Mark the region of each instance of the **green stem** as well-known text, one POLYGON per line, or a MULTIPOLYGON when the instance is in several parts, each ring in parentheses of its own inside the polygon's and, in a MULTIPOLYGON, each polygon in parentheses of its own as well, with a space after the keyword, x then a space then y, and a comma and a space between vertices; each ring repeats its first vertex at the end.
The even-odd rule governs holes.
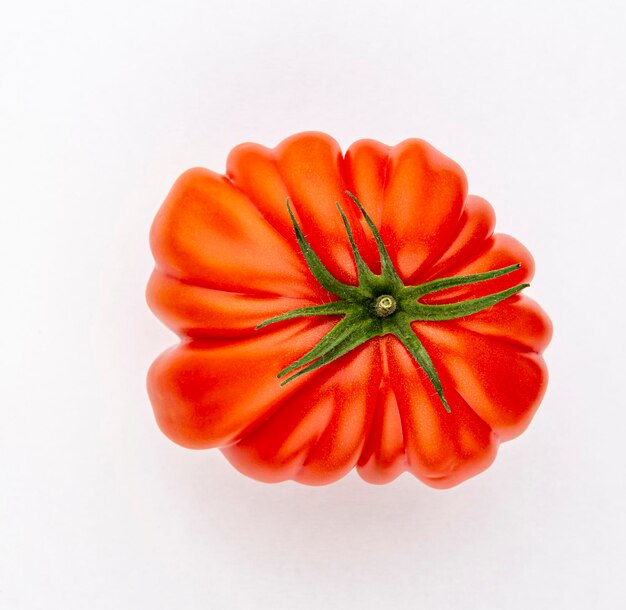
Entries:
POLYGON ((343 301, 334 301, 329 303, 313 306, 305 307, 289 311, 285 313, 269 319, 256 326, 255 331, 272 324, 286 320, 301 317, 322 316, 327 315, 346 314, 350 310, 343 301))
POLYGON ((451 411, 444 395, 442 385, 433 363, 427 351, 413 330, 410 325, 411 319, 407 316, 402 315, 397 317, 393 322, 393 333, 402 343, 425 373, 436 391, 445 409, 448 413, 451 411))
POLYGON ((429 321, 442 321, 462 318, 484 310, 514 295, 530 285, 528 284, 522 284, 503 291, 489 295, 456 303, 437 305, 428 305, 417 302, 406 306, 405 311, 410 314, 414 320, 429 321))
POLYGON ((491 271, 463 276, 455 276, 436 279, 419 285, 406 288, 405 295, 410 298, 418 299, 425 295, 451 288, 471 284, 480 283, 506 275, 519 269, 521 266, 519 263, 491 271))
POLYGON ((346 337, 332 348, 317 359, 304 368, 298 371, 281 383, 282 387, 291 381, 307 373, 317 369, 335 360, 348 353, 366 341, 376 336, 373 321, 367 320, 360 328, 358 333, 354 333, 346 337))
POLYGON ((293 213, 288 198, 287 205, 298 243, 310 270, 321 286, 331 293, 342 298, 348 298, 355 291, 354 287, 343 284, 330 273, 323 264, 306 239, 293 213))

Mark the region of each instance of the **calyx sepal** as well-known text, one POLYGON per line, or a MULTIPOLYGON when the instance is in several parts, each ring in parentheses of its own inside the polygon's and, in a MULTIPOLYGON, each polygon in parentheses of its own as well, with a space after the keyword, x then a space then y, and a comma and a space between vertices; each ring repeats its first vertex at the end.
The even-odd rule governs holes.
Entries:
POLYGON ((344 224, 357 270, 357 286, 345 284, 334 277, 311 247, 298 223, 288 198, 287 207, 298 243, 310 271, 321 286, 339 300, 323 304, 295 309, 264 321, 255 328, 260 329, 272 324, 301 317, 343 315, 342 319, 308 352, 279 372, 277 376, 282 379, 281 385, 336 360, 374 337, 392 334, 401 342, 427 376, 446 410, 450 412, 439 376, 427 351, 411 326, 412 321, 433 322, 462 318, 489 308, 521 291, 530 284, 520 284, 511 288, 485 296, 447 304, 424 304, 420 299, 437 292, 451 288, 488 281, 511 273, 521 268, 520 263, 481 273, 435 279, 415 286, 405 286, 397 273, 376 226, 354 194, 346 191, 359 210, 367 224, 376 243, 381 264, 381 274, 375 274, 361 256, 353 236, 352 229, 340 204, 336 204, 344 224))

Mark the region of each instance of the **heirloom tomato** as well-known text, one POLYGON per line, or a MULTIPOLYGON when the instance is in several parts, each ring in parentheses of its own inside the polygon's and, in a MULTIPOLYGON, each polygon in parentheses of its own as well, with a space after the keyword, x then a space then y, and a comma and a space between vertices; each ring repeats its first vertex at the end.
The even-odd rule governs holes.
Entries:
POLYGON ((484 470, 494 459, 499 443, 519 435, 529 424, 546 390, 547 372, 541 354, 551 338, 551 323, 540 307, 521 291, 527 287, 535 266, 527 249, 509 235, 494 233, 494 212, 485 199, 469 194, 463 169, 424 141, 413 138, 391 147, 372 140, 357 140, 343 155, 336 141, 323 133, 308 132, 289 137, 272 150, 252 143, 238 146, 230 153, 225 176, 205 169, 190 169, 177 180, 157 215, 150 234, 156 266, 146 291, 153 312, 180 337, 181 342, 158 357, 148 373, 148 389, 158 424, 168 437, 187 448, 219 448, 238 470, 260 481, 275 482, 291 479, 314 486, 335 481, 355 467, 363 480, 385 484, 406 470, 432 487, 450 487, 484 470))

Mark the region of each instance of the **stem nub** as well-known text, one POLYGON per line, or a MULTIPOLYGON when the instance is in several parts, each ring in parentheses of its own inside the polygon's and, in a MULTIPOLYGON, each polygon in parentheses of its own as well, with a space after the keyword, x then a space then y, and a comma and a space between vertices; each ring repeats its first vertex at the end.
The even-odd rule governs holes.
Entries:
POLYGON ((377 316, 381 318, 387 317, 395 312, 397 307, 397 303, 395 298, 390 295, 385 294, 380 296, 375 300, 374 307, 374 311, 377 316))

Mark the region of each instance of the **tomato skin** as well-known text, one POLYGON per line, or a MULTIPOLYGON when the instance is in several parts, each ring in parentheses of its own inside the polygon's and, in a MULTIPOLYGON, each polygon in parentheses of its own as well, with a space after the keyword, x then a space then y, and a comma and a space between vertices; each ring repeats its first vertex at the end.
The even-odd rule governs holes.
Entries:
POLYGON ((177 181, 156 216, 150 236, 156 267, 148 283, 147 300, 154 313, 181 337, 181 343, 158 356, 148 374, 148 391, 159 427, 176 443, 194 449, 220 448, 236 469, 262 482, 292 480, 311 485, 331 484, 355 468, 364 480, 377 484, 387 483, 406 471, 435 488, 452 487, 490 466, 500 443, 521 434, 530 422, 547 388, 547 370, 541 355, 552 337, 551 321, 537 303, 520 293, 480 312, 459 319, 436 322, 414 322, 411 326, 429 352, 448 398, 452 413, 445 412, 425 373, 394 335, 373 338, 344 356, 283 386, 276 374, 313 347, 340 320, 340 316, 291 319, 257 330, 261 322, 290 310, 336 300, 312 276, 298 246, 285 202, 289 196, 309 242, 328 269, 343 283, 358 284, 352 253, 335 202, 340 202, 353 227, 355 241, 372 271, 381 271, 375 243, 344 191, 354 191, 374 220, 403 283, 410 286, 439 277, 473 274, 521 263, 519 270, 487 282, 449 289, 423 297, 426 304, 442 304, 480 297, 530 281, 535 270, 532 256, 515 238, 494 233, 495 219, 492 207, 482 198, 467 194, 467 179, 459 166, 422 140, 411 139, 391 148, 373 140, 359 140, 343 156, 337 142, 323 133, 307 132, 289 137, 272 150, 252 143, 237 146, 228 157, 226 177, 198 167, 186 172, 177 181))

